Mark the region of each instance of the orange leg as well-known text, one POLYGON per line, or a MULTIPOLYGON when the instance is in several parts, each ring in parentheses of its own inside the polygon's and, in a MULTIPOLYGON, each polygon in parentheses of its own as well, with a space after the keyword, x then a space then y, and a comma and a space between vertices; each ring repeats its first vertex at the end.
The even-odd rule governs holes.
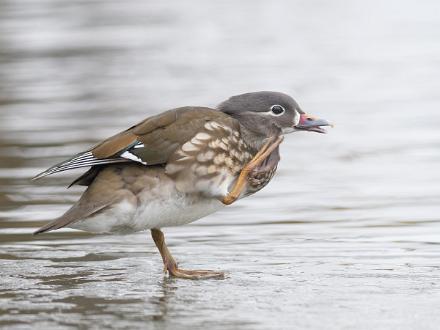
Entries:
POLYGON ((240 196, 247 183, 247 178, 249 174, 254 168, 262 163, 279 145, 283 140, 283 136, 278 136, 277 138, 273 137, 268 140, 250 162, 244 166, 234 186, 228 194, 222 200, 222 204, 229 205, 236 201, 240 196))
POLYGON ((164 265, 164 270, 169 272, 170 276, 187 279, 197 279, 220 278, 224 278, 224 273, 207 270, 189 270, 179 269, 176 262, 172 256, 166 245, 164 236, 163 232, 159 229, 151 229, 151 234, 154 241, 162 257, 164 265))

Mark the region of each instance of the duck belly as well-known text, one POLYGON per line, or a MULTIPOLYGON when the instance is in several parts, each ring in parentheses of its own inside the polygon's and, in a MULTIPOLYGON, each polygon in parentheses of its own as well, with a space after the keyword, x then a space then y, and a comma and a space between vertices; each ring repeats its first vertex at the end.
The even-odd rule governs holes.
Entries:
POLYGON ((173 183, 170 181, 165 184, 152 188, 146 189, 138 193, 136 201, 125 199, 101 211, 97 214, 85 219, 81 220, 70 225, 71 228, 82 230, 95 233, 130 233, 149 229, 184 225, 190 223, 210 214, 215 212, 224 206, 218 199, 205 197, 199 194, 189 194, 178 191, 173 183))

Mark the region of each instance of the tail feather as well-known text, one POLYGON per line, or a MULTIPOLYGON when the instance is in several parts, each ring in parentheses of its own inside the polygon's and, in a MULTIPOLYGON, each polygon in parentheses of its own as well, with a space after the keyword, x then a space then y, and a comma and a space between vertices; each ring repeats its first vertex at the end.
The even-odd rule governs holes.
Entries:
POLYGON ((54 230, 61 228, 63 226, 60 226, 58 222, 58 225, 56 221, 57 220, 53 221, 40 228, 33 233, 33 235, 37 235, 43 233, 54 230))
POLYGON ((37 230, 32 234, 36 235, 58 229, 68 226, 76 222, 87 218, 103 210, 108 207, 111 203, 107 201, 100 204, 96 203, 88 203, 84 204, 80 200, 69 209, 66 213, 50 222, 37 230))

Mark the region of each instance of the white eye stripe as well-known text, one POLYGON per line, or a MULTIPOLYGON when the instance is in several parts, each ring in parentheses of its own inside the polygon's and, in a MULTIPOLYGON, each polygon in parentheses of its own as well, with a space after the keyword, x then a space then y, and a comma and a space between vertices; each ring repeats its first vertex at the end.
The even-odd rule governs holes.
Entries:
MULTIPOLYGON (((284 114, 285 112, 285 108, 280 105, 273 105, 272 107, 271 105, 271 110, 267 111, 268 112, 263 112, 263 114, 268 114, 274 116, 280 116, 284 114), (282 112, 278 114, 274 113, 272 108, 276 106, 278 106, 282 108, 282 112)), ((294 112, 295 112, 294 119, 294 125, 292 126, 296 126, 299 124, 301 117, 300 117, 301 115, 295 107, 294 112)))
POLYGON ((269 113, 274 116, 280 116, 284 114, 285 112, 285 108, 283 106, 276 104, 271 106, 269 113))
POLYGON ((295 110, 295 119, 294 126, 297 126, 299 124, 300 120, 300 114, 295 108, 294 112, 295 110))

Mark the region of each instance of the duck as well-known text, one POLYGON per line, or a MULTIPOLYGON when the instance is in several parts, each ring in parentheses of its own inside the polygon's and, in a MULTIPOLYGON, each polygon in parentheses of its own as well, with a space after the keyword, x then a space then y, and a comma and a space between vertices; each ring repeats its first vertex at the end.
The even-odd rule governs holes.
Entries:
POLYGON ((62 215, 37 230, 36 235, 67 227, 94 233, 111 233, 122 234, 149 230, 162 259, 165 271, 172 277, 190 279, 224 278, 225 272, 209 270, 189 270, 180 268, 167 246, 162 228, 189 224, 241 199, 253 195, 267 185, 275 175, 280 158, 280 147, 285 135, 301 131, 325 133, 324 126, 331 126, 329 122, 306 114, 292 97, 284 93, 271 91, 259 91, 232 96, 214 108, 195 106, 180 107, 152 116, 125 130, 104 140, 91 148, 55 165, 35 176, 35 180, 67 170, 90 167, 87 171, 70 184, 87 187, 77 202, 62 215))

